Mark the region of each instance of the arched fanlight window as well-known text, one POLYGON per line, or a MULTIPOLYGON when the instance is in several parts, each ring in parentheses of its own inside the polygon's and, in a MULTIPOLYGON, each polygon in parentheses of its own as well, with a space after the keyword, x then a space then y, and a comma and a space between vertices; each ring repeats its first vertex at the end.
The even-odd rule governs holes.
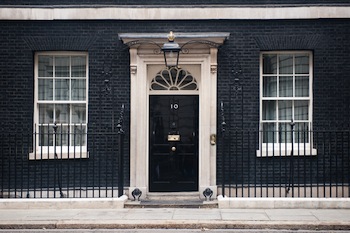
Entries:
POLYGON ((198 87, 196 79, 192 76, 192 74, 185 70, 177 67, 172 67, 169 69, 164 69, 157 73, 157 75, 152 79, 150 87, 150 90, 198 90, 198 87))

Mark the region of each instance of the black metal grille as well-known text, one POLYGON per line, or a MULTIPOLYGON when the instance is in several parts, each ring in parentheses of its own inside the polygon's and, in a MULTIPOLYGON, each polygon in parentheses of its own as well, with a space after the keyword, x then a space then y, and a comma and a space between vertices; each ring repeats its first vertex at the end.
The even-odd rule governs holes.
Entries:
POLYGON ((250 111, 245 105, 246 97, 243 92, 243 88, 236 79, 230 87, 230 94, 226 100, 220 102, 219 116, 221 120, 219 127, 220 135, 218 143, 218 184, 222 195, 233 197, 350 197, 350 131, 349 126, 339 130, 328 128, 312 127, 312 125, 305 127, 296 127, 294 122, 287 123, 285 128, 267 132, 260 129, 258 123, 254 124, 245 122, 245 114, 250 111), (289 138, 290 143, 278 144, 279 140, 262 138, 268 136, 289 138))
MULTIPOLYGON (((35 139, 40 137, 39 133, 30 134, 18 133, 10 133, 0 132, 0 151, 1 173, 0 186, 0 197, 7 198, 48 198, 65 197, 74 198, 117 197, 123 195, 125 177, 128 177, 128 169, 125 169, 124 162, 124 132, 122 128, 124 106, 122 106, 120 117, 117 123, 117 131, 101 132, 84 132, 82 131, 72 132, 64 137, 81 138, 86 138, 86 152, 81 149, 85 146, 79 143, 75 147, 71 145, 67 147, 58 142, 52 149, 47 146, 38 147, 35 139)), ((51 138, 58 141, 64 134, 56 129, 60 127, 55 126, 54 130, 47 133, 47 138, 51 138)))
POLYGON ((221 139, 220 146, 222 147, 220 160, 222 160, 221 175, 221 191, 223 195, 234 197, 350 197, 350 191, 349 187, 350 179, 350 130, 338 131, 323 130, 310 132, 313 138, 312 148, 305 148, 301 142, 294 145, 294 151, 288 155, 282 154, 280 150, 272 150, 269 155, 261 156, 259 149, 259 137, 263 132, 256 130, 246 130, 236 129, 221 139))

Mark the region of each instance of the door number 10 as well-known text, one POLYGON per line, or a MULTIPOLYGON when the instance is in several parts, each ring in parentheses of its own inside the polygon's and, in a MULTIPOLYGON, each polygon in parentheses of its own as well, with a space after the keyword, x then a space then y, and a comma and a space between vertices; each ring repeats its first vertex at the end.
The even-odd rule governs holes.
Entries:
POLYGON ((177 110, 179 107, 180 106, 176 103, 172 104, 170 104, 171 109, 173 109, 177 110))

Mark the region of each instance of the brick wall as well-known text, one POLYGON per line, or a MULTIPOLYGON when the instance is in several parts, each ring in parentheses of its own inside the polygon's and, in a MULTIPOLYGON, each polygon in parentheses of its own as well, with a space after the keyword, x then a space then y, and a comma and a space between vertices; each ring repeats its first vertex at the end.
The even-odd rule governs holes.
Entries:
MULTIPOLYGON (((294 20, 256 21, 231 21, 227 20, 213 21, 146 21, 140 22, 122 21, 0 21, 0 124, 2 132, 22 132, 29 133, 33 132, 33 107, 34 91, 33 69, 34 52, 39 51, 56 50, 79 51, 87 51, 89 55, 89 119, 90 129, 110 127, 112 115, 117 115, 122 103, 126 104, 126 124, 128 129, 130 100, 129 59, 128 51, 118 39, 118 33, 137 32, 168 32, 170 28, 175 31, 188 32, 222 31, 231 33, 230 39, 223 45, 219 53, 218 82, 218 101, 227 101, 230 93, 228 86, 237 78, 244 89, 244 95, 243 102, 236 102, 243 106, 244 124, 245 128, 258 128, 259 120, 259 52, 265 50, 311 50, 314 54, 314 89, 313 120, 316 127, 343 128, 349 125, 350 113, 350 55, 350 50, 348 44, 350 40, 350 20, 331 20, 294 20), (105 79, 109 79, 113 91, 111 95, 106 95, 103 91, 105 79), (110 76, 102 74, 105 69, 112 71, 110 76)), ((220 168, 220 159, 221 148, 218 147, 218 168, 220 168)), ((128 157, 128 149, 126 145, 126 153, 128 157)), ((28 140, 28 146, 32 143, 28 140)), ((24 159, 28 155, 23 154, 24 159)), ((238 115, 236 121, 240 120, 238 115)))

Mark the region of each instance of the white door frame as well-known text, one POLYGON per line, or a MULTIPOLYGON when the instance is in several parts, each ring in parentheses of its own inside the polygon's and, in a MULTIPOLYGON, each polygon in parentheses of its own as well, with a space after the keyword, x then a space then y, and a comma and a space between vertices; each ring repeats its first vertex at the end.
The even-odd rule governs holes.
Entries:
MULTIPOLYGON (((130 46, 130 80, 131 84, 130 117, 130 180, 129 195, 131 198, 131 192, 136 188, 140 189, 142 193, 141 199, 146 197, 149 191, 148 176, 149 168, 149 89, 150 77, 147 77, 148 71, 147 69, 148 65, 160 65, 165 63, 162 54, 154 54, 149 48, 140 46, 130 46)), ((217 54, 218 48, 203 48, 203 46, 190 48, 189 53, 180 55, 179 65, 200 65, 200 77, 196 77, 199 88, 199 173, 198 185, 199 195, 203 197, 203 191, 207 188, 212 189, 214 198, 217 194, 216 177, 216 145, 211 144, 210 139, 211 135, 216 135, 217 121, 217 54)), ((215 38, 210 41, 222 44, 229 34, 225 33, 217 33, 215 38)), ((126 43, 135 39, 135 34, 120 34, 119 37, 126 43)), ((179 38, 182 43, 193 39, 193 37, 189 38, 179 38)), ((147 39, 148 34, 141 34, 138 38, 142 37, 147 39)), ((194 35, 198 38, 198 33, 194 35)), ((168 94, 172 94, 170 90, 168 94)))

